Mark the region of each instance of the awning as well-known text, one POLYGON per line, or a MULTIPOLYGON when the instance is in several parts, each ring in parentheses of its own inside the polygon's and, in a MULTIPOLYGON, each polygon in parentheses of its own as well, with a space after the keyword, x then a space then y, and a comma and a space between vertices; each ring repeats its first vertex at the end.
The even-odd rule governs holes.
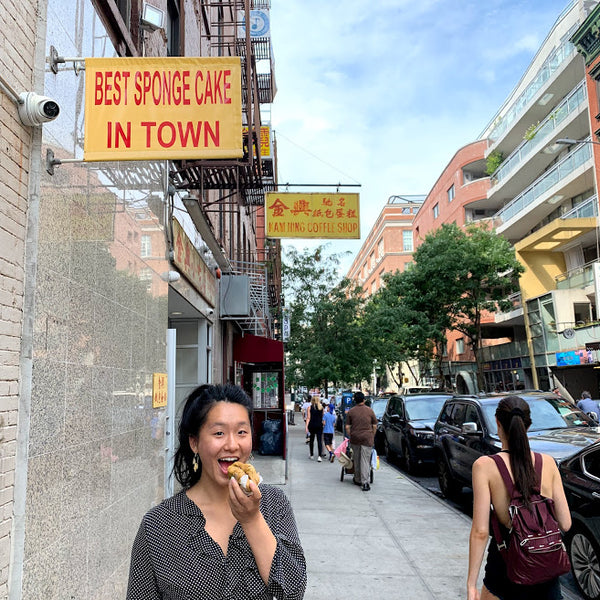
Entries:
POLYGON ((233 355, 234 361, 245 363, 276 363, 283 364, 284 358, 284 347, 281 341, 271 339, 263 337, 247 334, 234 340, 233 355))

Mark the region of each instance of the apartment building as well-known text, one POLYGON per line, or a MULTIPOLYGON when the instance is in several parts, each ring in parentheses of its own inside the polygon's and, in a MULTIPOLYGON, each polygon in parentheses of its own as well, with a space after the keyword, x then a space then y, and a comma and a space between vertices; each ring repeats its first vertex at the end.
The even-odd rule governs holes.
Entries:
MULTIPOLYGON (((363 244, 359 250, 347 274, 348 278, 362 286, 365 295, 370 296, 380 289, 383 283, 383 274, 388 273, 402 272, 411 264, 414 245, 413 240, 413 223, 425 198, 425 195, 395 195, 389 197, 363 244)), ((388 376, 387 381, 391 390, 393 386, 393 378, 388 376)), ((409 381, 412 386, 418 382, 409 381)))
POLYGON ((598 292, 594 274, 598 258, 598 223, 597 174, 593 144, 574 140, 590 140, 591 132, 597 128, 596 110, 590 111, 588 98, 591 82, 586 80, 585 62, 573 44, 573 38, 597 2, 572 1, 560 14, 523 77, 481 136, 490 143, 486 156, 502 161, 491 177, 485 207, 494 211, 492 222, 497 232, 513 243, 518 258, 526 268, 520 283, 521 297, 510 314, 495 315, 495 324, 513 328, 512 342, 485 349, 489 383, 517 383, 505 375, 524 374, 526 387, 546 389, 562 386, 574 396, 589 388, 595 398, 599 392, 594 345, 600 331, 596 328, 598 292), (527 351, 519 334, 525 327, 527 351))
MULTIPOLYGON (((273 406, 256 397, 258 421, 283 409, 283 355, 276 316, 280 300, 280 246, 266 239, 264 229, 264 192, 275 187, 275 154, 269 128, 269 108, 275 93, 268 0, 199 1, 30 0, 16 4, 0 1, 2 47, 0 83, 0 210, 2 214, 0 273, 1 372, 0 443, 2 519, 0 531, 0 596, 10 598, 124 598, 131 544, 143 513, 173 491, 171 472, 178 409, 189 390, 202 383, 233 381, 251 389, 254 378, 273 373, 279 387, 273 406), (85 58, 181 57, 234 57, 241 64, 241 157, 227 158, 83 161, 86 133, 85 71, 85 58), (60 110, 53 120, 32 127, 24 122, 18 96, 22 92, 34 92, 53 98, 60 110)), ((172 143, 163 128, 163 145, 172 143)))

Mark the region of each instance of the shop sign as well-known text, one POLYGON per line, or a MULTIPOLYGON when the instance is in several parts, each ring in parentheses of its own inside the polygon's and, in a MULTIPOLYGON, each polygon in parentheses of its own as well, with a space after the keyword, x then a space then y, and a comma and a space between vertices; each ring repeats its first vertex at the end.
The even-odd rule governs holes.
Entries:
POLYGON ((359 194, 288 193, 268 192, 265 200, 267 237, 274 238, 309 238, 332 239, 360 239, 359 204, 359 194))
MULTIPOLYGON (((271 145, 270 126, 264 126, 264 125, 260 127, 260 137, 259 142, 261 159, 270 159, 272 156, 271 149, 271 145)), ((244 126, 242 130, 245 136, 248 132, 248 127, 244 126)), ((254 156, 256 157, 256 152, 254 152, 254 156)))
POLYGON ((240 57, 155 57, 133 58, 86 58, 84 157, 86 161, 238 158, 243 156, 242 139, 241 66, 240 57))
POLYGON ((178 269, 198 291, 211 306, 215 306, 217 295, 217 286, 215 277, 201 257, 177 220, 173 218, 173 235, 174 257, 173 262, 178 269))
POLYGON ((167 374, 163 373, 153 373, 152 403, 152 408, 159 408, 167 405, 167 374))
POLYGON ((582 350, 562 352, 555 353, 557 367, 558 366, 570 366, 590 363, 593 362, 592 350, 582 350))

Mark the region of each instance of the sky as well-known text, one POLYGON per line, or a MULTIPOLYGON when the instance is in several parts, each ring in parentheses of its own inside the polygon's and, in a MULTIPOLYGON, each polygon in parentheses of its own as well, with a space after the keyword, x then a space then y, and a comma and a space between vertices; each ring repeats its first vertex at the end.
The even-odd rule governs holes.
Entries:
MULTIPOLYGON (((328 252, 351 252, 342 260, 341 275, 345 274, 390 195, 427 194, 458 148, 477 139, 521 78, 551 28, 570 0, 301 0, 271 0, 271 32, 277 92, 271 111, 271 120, 277 141, 279 183, 360 184, 361 188, 340 188, 344 192, 360 192, 361 240, 329 240, 328 252)), ((283 247, 313 248, 324 240, 283 240, 283 247)), ((291 187, 287 191, 318 191, 322 189, 291 187)), ((332 193, 336 188, 327 187, 322 190, 332 193)))

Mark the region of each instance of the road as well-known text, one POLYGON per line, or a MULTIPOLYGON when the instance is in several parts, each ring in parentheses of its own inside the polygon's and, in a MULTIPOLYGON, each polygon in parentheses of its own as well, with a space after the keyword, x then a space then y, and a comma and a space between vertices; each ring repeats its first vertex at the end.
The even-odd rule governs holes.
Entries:
MULTIPOLYGON (((432 493, 440 497, 447 503, 470 517, 472 516, 472 492, 468 488, 464 488, 462 496, 457 502, 442 497, 434 467, 426 469, 419 475, 408 475, 395 463, 389 461, 381 456, 380 460, 384 460, 391 466, 401 472, 403 476, 408 477, 432 493)), ((578 591, 574 580, 571 573, 561 577, 561 581, 564 600, 584 600, 584 597, 578 591)))

